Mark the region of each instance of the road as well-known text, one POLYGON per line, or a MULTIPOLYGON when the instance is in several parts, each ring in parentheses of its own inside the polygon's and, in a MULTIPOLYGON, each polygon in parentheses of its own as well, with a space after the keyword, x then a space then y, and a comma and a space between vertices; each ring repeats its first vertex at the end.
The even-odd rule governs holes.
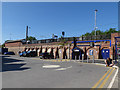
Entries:
MULTIPOLYGON (((116 71, 116 69, 108 67, 102 66, 104 65, 91 64, 78 62, 70 61, 58 61, 60 62, 54 61, 49 61, 41 60, 38 58, 31 58, 15 56, 3 56, 2 69, 2 87, 5 88, 107 88, 109 85, 116 71)), ((116 88, 118 87, 116 84, 114 88, 116 88)))

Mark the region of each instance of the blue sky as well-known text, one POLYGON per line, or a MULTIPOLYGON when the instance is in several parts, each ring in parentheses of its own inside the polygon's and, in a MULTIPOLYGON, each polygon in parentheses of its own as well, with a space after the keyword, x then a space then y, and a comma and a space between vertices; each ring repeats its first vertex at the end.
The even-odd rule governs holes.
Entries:
POLYGON ((40 39, 51 38, 52 36, 52 34, 58 35, 60 38, 62 30, 63 31, 65 31, 65 35, 66 37, 81 36, 81 35, 87 33, 85 32, 90 32, 95 29, 94 28, 95 21, 94 20, 95 15, 94 10, 96 9, 98 10, 97 15, 97 25, 98 29, 104 31, 109 29, 110 28, 116 28, 117 31, 118 29, 118 3, 116 2, 95 2, 55 2, 15 2, 3 2, 2 5, 2 43, 6 40, 8 40, 13 39, 11 40, 21 39, 25 38, 25 33, 27 24, 30 27, 29 32, 29 36, 33 36, 37 38, 38 40, 40 39))

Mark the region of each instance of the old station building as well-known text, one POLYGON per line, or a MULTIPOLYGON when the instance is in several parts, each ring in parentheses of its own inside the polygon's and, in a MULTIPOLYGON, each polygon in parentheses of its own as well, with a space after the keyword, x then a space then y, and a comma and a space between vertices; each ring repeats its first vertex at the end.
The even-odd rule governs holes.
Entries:
POLYGON ((42 53, 47 52, 54 56, 55 60, 56 58, 67 59, 81 59, 83 57, 85 60, 88 56, 89 59, 92 59, 94 57, 96 59, 107 59, 105 58, 109 57, 113 59, 115 58, 115 37, 120 37, 120 33, 111 33, 111 36, 107 38, 104 36, 99 36, 95 38, 93 37, 76 37, 76 42, 75 44, 75 40, 70 38, 65 38, 66 40, 66 42, 60 42, 59 40, 55 39, 49 39, 33 41, 34 42, 28 43, 26 44, 24 39, 18 40, 9 41, 5 43, 5 47, 8 48, 8 51, 13 51, 17 56, 19 51, 26 51, 33 50, 37 52, 37 56, 39 56, 41 52, 42 53))

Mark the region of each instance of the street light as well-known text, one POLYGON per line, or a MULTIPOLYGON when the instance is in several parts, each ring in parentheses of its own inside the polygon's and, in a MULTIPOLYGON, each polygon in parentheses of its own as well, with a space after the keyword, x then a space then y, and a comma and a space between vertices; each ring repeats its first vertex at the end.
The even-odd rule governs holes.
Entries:
POLYGON ((95 13, 95 38, 96 36, 96 27, 97 29, 96 24, 96 13, 98 10, 96 8, 95 13))

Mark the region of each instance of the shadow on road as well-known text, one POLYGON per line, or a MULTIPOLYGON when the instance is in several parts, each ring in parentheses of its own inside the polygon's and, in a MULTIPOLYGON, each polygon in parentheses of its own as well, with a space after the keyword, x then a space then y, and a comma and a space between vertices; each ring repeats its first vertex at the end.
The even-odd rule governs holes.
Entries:
MULTIPOLYGON (((6 58, 6 56, 2 56, 2 61, 1 59, 2 63, 2 70, 1 68, 0 72, 13 71, 21 71, 26 70, 31 68, 29 67, 21 67, 27 64, 23 61, 25 60, 19 60, 10 58, 6 58)), ((7 57, 8 57, 8 56, 7 55, 7 57)))

